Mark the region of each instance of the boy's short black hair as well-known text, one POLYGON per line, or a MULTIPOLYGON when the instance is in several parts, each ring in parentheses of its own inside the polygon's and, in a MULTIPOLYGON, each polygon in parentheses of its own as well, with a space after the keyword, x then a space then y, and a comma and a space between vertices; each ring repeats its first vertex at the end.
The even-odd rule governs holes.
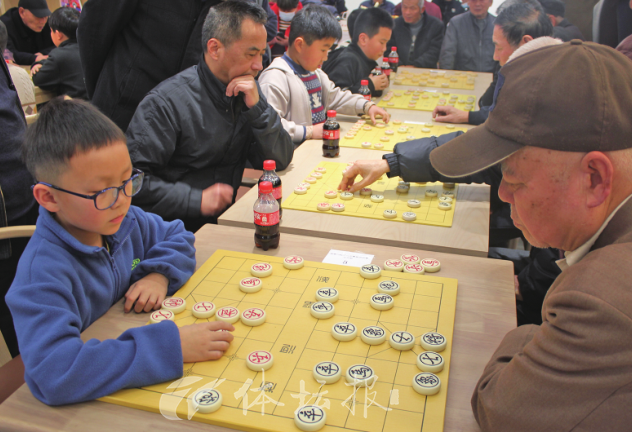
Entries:
POLYGON ((352 38, 354 33, 355 23, 360 13, 364 11, 364 9, 356 9, 352 11, 351 11, 347 17, 347 25, 350 37, 352 38))
POLYGON ((279 9, 280 10, 286 12, 284 11, 289 11, 293 9, 297 8, 300 0, 277 0, 277 5, 279 9))
POLYGON ((357 44, 360 34, 364 33, 370 38, 376 35, 380 30, 383 27, 393 30, 393 20, 389 13, 380 8, 368 8, 360 13, 355 21, 352 37, 352 42, 357 44))
POLYGON ((297 12, 291 22, 289 38, 288 39, 289 45, 292 45, 296 38, 302 37, 309 46, 315 41, 330 38, 340 40, 342 36, 342 30, 339 23, 330 11, 323 6, 311 4, 297 12))
POLYGON ((68 162, 74 155, 107 146, 115 142, 121 142, 126 143, 126 137, 119 127, 92 105, 84 101, 78 100, 66 100, 61 96, 52 100, 42 109, 36 122, 27 129, 22 146, 22 157, 28 169, 35 179, 39 181, 54 181, 63 171, 68 162))
POLYGON ((50 28, 55 31, 59 31, 70 39, 76 39, 76 33, 79 22, 80 13, 76 9, 69 7, 60 7, 51 14, 48 21, 50 28))

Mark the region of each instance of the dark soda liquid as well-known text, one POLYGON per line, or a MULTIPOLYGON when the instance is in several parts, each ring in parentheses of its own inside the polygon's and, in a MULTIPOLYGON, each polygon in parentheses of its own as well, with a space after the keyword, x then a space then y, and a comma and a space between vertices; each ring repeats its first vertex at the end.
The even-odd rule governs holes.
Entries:
POLYGON ((323 139, 323 156, 329 158, 333 158, 339 156, 340 151, 339 142, 339 134, 340 126, 337 121, 328 119, 323 126, 323 136, 334 136, 337 138, 327 139, 323 139))
POLYGON ((261 226, 255 224, 255 232, 254 236, 255 242, 256 247, 261 248, 266 251, 270 248, 275 249, 278 247, 280 239, 279 224, 277 224, 270 226, 261 226))
MULTIPOLYGON (((273 190, 280 186, 281 186, 282 182, 280 178, 276 177, 278 178, 270 179, 263 179, 265 180, 260 179, 258 182, 258 187, 262 181, 268 181, 272 182, 273 190)), ((282 205, 281 207, 282 198, 278 198, 277 201, 279 205, 279 217, 281 220, 282 216, 282 205)))

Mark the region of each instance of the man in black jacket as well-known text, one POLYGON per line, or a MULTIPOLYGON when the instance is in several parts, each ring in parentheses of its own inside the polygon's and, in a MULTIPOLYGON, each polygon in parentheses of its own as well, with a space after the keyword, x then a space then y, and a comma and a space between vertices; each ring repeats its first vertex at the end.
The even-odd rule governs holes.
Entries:
POLYGON ((406 66, 422 68, 436 68, 444 35, 444 24, 438 19, 428 15, 425 11, 425 0, 402 0, 402 16, 394 20, 394 27, 391 39, 386 47, 388 52, 393 46, 397 47, 399 56, 399 67, 406 66))
POLYGON ((80 58, 79 48, 77 44, 76 33, 80 14, 76 9, 69 7, 61 7, 53 12, 50 18, 51 36, 57 48, 52 51, 47 59, 37 63, 32 67, 33 83, 42 89, 54 92, 58 95, 65 95, 75 98, 87 99, 80 58))
POLYGON ((9 37, 7 47, 13 54, 15 62, 20 65, 31 65, 35 62, 45 59, 47 55, 54 47, 50 34, 50 28, 47 23, 48 17, 51 13, 45 0, 19 0, 18 7, 9 9, 0 19, 6 26, 9 37))
POLYGON ((256 168, 261 169, 264 160, 274 159, 278 170, 285 169, 291 161, 294 147, 290 137, 283 128, 278 114, 265 100, 254 78, 262 68, 262 56, 266 49, 266 11, 252 3, 229 0, 211 9, 204 23, 202 34, 205 50, 203 58, 198 64, 161 83, 145 97, 138 107, 127 131, 128 145, 134 166, 146 172, 143 190, 135 197, 133 203, 160 215, 167 220, 182 219, 189 230, 195 231, 204 224, 216 221, 215 217, 234 201, 247 159, 256 168))

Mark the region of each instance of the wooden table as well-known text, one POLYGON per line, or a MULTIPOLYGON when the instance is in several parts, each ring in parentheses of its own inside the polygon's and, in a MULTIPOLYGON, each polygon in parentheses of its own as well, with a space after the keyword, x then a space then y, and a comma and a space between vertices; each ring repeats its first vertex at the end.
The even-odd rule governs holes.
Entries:
MULTIPOLYGON (((432 253, 442 264, 440 276, 458 279, 458 292, 445 425, 444 431, 478 431, 470 406, 471 395, 482 370, 506 332, 515 327, 515 307, 512 266, 510 262, 437 253, 432 253)), ((48 407, 35 399, 25 384, 0 406, 0 429, 19 431, 134 431, 149 431, 156 432, 177 430, 220 432, 228 429, 190 421, 173 422, 165 419, 160 415, 97 401, 58 407, 48 407)), ((357 251, 375 255, 374 262, 381 262, 393 256, 399 256, 403 251, 397 248, 283 234, 279 249, 265 252, 254 247, 253 230, 206 225, 196 235, 197 260, 198 268, 217 249, 223 248, 237 251, 277 256, 300 254, 307 260, 321 261, 331 248, 349 251, 357 251)), ((82 334, 82 340, 115 338, 129 328, 145 325, 147 314, 123 314, 123 302, 119 302, 82 334)))
MULTIPOLYGON (((422 249, 483 257, 487 257, 489 230, 489 185, 459 185, 458 200, 452 227, 448 228, 427 225, 407 224, 390 221, 285 209, 280 227, 281 232, 334 239, 341 239, 360 242, 394 246, 411 249, 422 249)), ((380 159, 385 152, 373 150, 341 147, 341 157, 334 159, 326 159, 322 157, 322 141, 311 140, 306 142, 295 150, 292 164, 284 171, 279 173, 284 185, 283 192, 284 200, 292 193, 295 186, 302 181, 320 161, 351 162, 360 159, 380 159)), ((253 228, 253 212, 252 208, 257 196, 257 189, 253 188, 238 201, 219 218, 219 224, 247 228, 253 228)))
POLYGON ((39 104, 47 102, 57 96, 54 92, 47 91, 35 86, 34 88, 35 90, 36 104, 39 104))

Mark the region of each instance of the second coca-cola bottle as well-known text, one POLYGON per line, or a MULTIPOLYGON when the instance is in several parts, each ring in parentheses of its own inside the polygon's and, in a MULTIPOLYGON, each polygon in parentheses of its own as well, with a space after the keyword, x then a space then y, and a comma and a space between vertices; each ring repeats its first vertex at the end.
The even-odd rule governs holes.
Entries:
MULTIPOLYGON (((279 218, 282 219, 282 208, 281 204, 282 200, 282 182, 280 178, 275 171, 276 167, 276 162, 273 160, 266 160, 263 164, 264 171, 263 175, 259 178, 258 184, 264 181, 268 181, 272 183, 273 189, 272 193, 274 197, 277 201, 279 205, 279 218)), ((259 193, 259 197, 262 195, 259 193)))
POLYGON ((383 57, 382 65, 381 68, 384 75, 386 75, 390 82, 390 80, 391 69, 389 63, 389 58, 387 57, 383 57))
POLYGON ((331 158, 339 156, 340 148, 339 149, 340 126, 336 119, 336 110, 327 110, 327 119, 323 126, 323 157, 331 158))
POLYGON ((367 80, 361 80, 361 86, 359 90, 359 94, 363 96, 366 99, 370 101, 371 99, 371 92, 369 86, 368 87, 369 81, 367 80))
POLYGON ((279 223, 279 205, 272 194, 273 190, 272 182, 264 181, 259 184, 259 197, 255 203, 253 208, 254 212, 255 233, 254 237, 256 247, 261 248, 266 251, 270 248, 277 248, 280 240, 279 223))
POLYGON ((399 62, 399 57, 397 51, 397 47, 392 47, 388 59, 392 72, 397 73, 398 66, 399 62))

